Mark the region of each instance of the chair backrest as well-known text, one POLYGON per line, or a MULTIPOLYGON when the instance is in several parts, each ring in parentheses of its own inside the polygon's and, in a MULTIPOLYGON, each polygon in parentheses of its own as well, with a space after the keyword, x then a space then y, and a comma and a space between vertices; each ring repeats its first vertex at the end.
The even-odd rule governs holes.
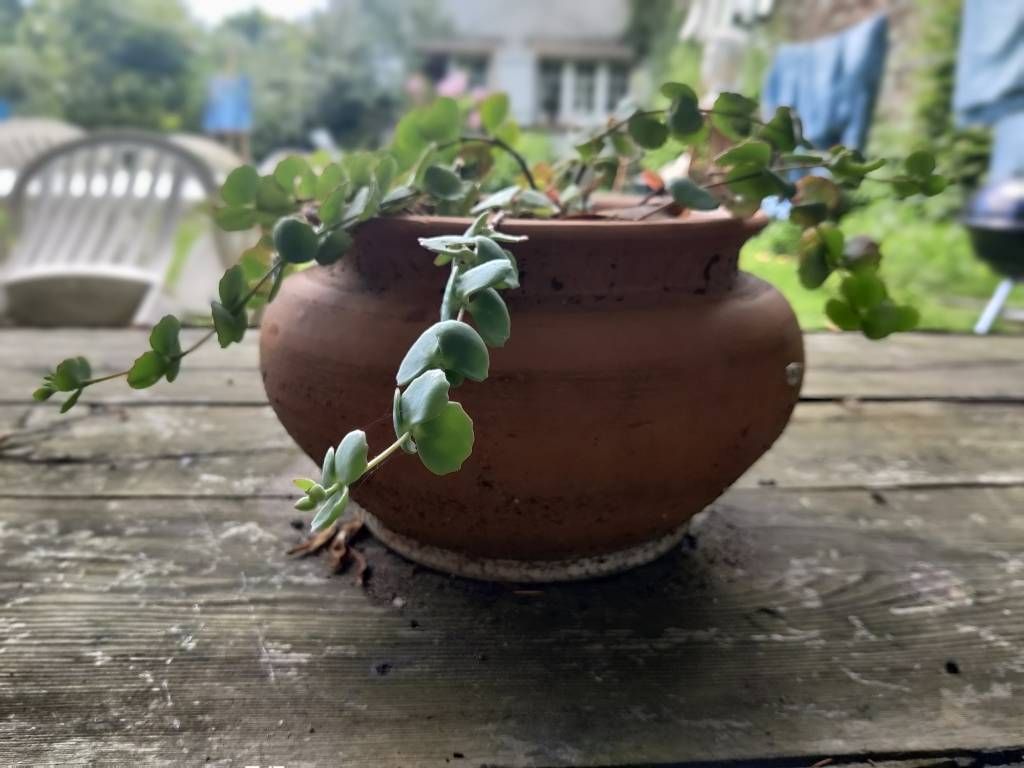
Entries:
POLYGON ((57 120, 46 118, 22 118, 16 117, 0 122, 0 169, 18 171, 39 155, 54 146, 82 137, 86 132, 79 127, 57 120))
POLYGON ((183 147, 202 160, 212 169, 219 181, 225 178, 230 172, 244 163, 243 159, 231 148, 207 136, 190 133, 176 133, 167 137, 173 142, 183 147))
MULTIPOLYGON (((159 281, 173 252, 174 235, 187 206, 199 204, 213 197, 217 188, 211 168, 191 152, 159 135, 130 131, 114 131, 94 134, 54 147, 30 162, 18 177, 10 197, 15 243, 7 263, 13 271, 149 272, 159 281)), ((226 249, 218 233, 217 244, 223 259, 226 249)))

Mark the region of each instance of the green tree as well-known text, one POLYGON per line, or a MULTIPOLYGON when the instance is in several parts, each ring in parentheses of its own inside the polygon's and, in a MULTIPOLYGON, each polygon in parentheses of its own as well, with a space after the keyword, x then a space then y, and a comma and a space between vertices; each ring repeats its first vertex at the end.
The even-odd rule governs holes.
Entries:
POLYGON ((89 128, 124 125, 161 129, 181 128, 193 116, 188 113, 193 99, 190 92, 195 85, 191 39, 195 31, 181 0, 78 0, 72 4, 60 0, 36 0, 25 7, 16 31, 16 47, 23 58, 28 50, 36 58, 35 72, 44 72, 60 102, 64 118, 89 128))

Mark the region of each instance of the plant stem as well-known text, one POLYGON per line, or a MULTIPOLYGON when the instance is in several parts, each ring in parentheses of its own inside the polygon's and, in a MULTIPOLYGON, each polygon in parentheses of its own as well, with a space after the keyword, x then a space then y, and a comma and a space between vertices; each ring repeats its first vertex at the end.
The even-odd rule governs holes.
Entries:
POLYGON ((497 147, 509 154, 516 162, 530 186, 534 190, 539 190, 534 178, 525 159, 521 154, 505 141, 497 137, 475 136, 460 136, 457 140, 440 145, 437 149, 444 149, 460 143, 482 143, 497 147))
MULTIPOLYGON (((797 170, 806 170, 823 167, 823 164, 816 164, 812 165, 795 166, 776 168, 768 168, 733 178, 707 184, 700 187, 706 190, 731 183, 758 178, 762 174, 764 170, 770 170, 774 172, 785 172, 797 170)), ((716 172, 717 175, 723 172, 716 172)))
POLYGON ((364 475, 374 469, 381 464, 394 453, 401 448, 402 444, 411 437, 411 432, 407 431, 386 449, 368 462, 364 475))
MULTIPOLYGON (((260 279, 242 298, 239 302, 239 307, 244 307, 256 294, 260 289, 276 272, 284 267, 284 261, 277 261, 271 267, 260 279)), ((217 330, 211 329, 193 344, 173 358, 180 360, 198 349, 215 336, 217 330)), ((125 377, 130 373, 130 369, 87 380, 82 383, 82 388, 115 379, 125 377)))

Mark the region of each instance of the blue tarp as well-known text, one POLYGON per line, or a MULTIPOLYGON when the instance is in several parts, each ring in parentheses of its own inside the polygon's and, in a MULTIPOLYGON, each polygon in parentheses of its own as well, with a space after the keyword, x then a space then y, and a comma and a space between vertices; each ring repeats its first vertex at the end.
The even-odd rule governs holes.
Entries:
POLYGON ((251 83, 249 78, 243 75, 233 76, 222 75, 213 77, 209 82, 202 126, 205 133, 246 133, 251 131, 253 122, 251 98, 251 83))
POLYGON ((953 106, 960 124, 994 124, 1004 115, 1024 111, 1024 0, 964 0, 953 106))
POLYGON ((826 148, 840 142, 850 148, 863 149, 872 118, 874 106, 881 83, 888 43, 888 19, 881 13, 837 34, 806 42, 786 44, 779 47, 763 85, 762 105, 765 115, 769 117, 779 105, 793 107, 801 118, 805 137, 816 147, 826 148))

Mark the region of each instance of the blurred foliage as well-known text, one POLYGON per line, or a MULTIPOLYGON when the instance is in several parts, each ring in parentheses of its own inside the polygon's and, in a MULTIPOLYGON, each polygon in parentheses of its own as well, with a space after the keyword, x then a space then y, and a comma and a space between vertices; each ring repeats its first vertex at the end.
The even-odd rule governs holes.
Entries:
POLYGON ((191 20, 182 0, 0 0, 0 97, 10 102, 17 114, 54 116, 89 128, 127 125, 155 130, 198 131, 209 78, 214 74, 242 72, 252 77, 254 126, 251 142, 256 157, 278 147, 308 147, 310 129, 325 127, 343 147, 378 145, 403 108, 402 84, 412 62, 413 38, 439 28, 429 0, 329 0, 325 9, 304 22, 287 22, 253 10, 229 17, 211 30, 191 20))
MULTIPOLYGON (((840 226, 846 236, 867 235, 884 242, 887 283, 896 299, 914 304, 921 313, 920 329, 969 332, 999 279, 987 266, 974 257, 966 231, 953 217, 937 220, 922 215, 922 206, 943 199, 950 191, 922 203, 911 198, 894 206, 884 185, 863 185, 854 208, 841 219, 840 226)), ((795 257, 801 229, 788 221, 775 221, 747 244, 742 251, 741 268, 775 285, 791 303, 803 328, 809 330, 829 327, 829 322, 823 311, 820 292, 804 288, 796 277, 795 257)), ((1024 301, 1024 287, 1018 287, 1011 301, 1024 301)), ((1010 322, 1004 319, 997 328, 1011 328, 1010 322)), ((835 288, 834 277, 825 288, 835 288)))
POLYGON ((180 0, 80 0, 71 4, 62 0, 36 0, 24 6, 14 33, 14 51, 5 51, 4 61, 16 64, 16 73, 3 84, 18 108, 20 100, 28 100, 36 109, 58 114, 68 120, 87 128, 123 125, 161 129, 180 128, 190 104, 190 88, 194 88, 192 39, 196 31, 180 0))

